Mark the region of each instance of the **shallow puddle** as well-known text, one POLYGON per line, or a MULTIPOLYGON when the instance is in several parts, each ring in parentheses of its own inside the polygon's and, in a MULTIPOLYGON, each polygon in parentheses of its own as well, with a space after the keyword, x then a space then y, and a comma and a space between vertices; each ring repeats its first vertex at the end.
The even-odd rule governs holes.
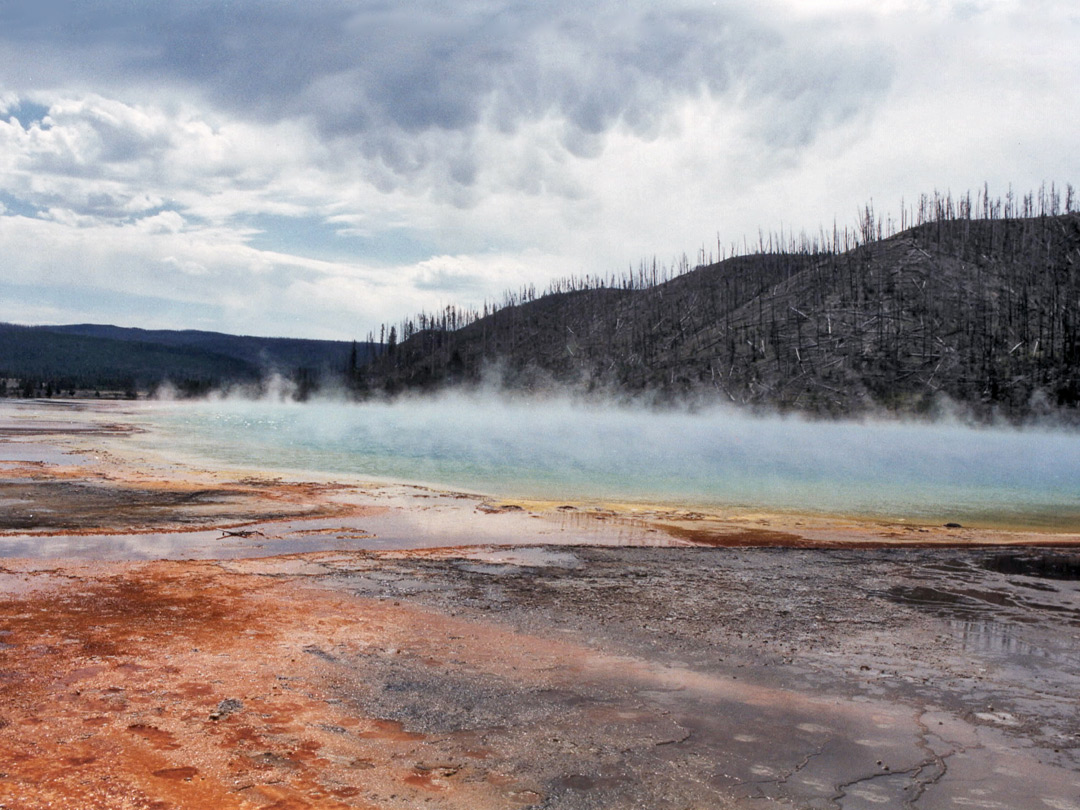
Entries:
POLYGON ((1057 663, 1077 663, 1075 652, 1041 646, 1019 637, 1017 626, 1009 623, 985 619, 952 619, 947 622, 950 629, 958 640, 963 651, 1010 659, 1038 658, 1057 663))
POLYGON ((986 569, 1000 573, 1056 580, 1080 580, 1080 554, 1063 550, 1061 551, 1033 551, 997 554, 987 558, 983 564, 986 569))

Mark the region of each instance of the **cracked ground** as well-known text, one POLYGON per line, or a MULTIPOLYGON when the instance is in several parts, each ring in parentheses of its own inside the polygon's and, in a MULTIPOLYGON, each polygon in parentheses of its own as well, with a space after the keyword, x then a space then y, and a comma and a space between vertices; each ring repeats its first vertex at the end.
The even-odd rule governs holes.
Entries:
POLYGON ((1049 550, 857 550, 538 547, 400 552, 325 552, 251 560, 132 563, 10 563, 0 612, 0 805, 6 808, 70 807, 367 808, 831 808, 1080 808, 1080 657, 1080 595, 1069 552, 1049 550))

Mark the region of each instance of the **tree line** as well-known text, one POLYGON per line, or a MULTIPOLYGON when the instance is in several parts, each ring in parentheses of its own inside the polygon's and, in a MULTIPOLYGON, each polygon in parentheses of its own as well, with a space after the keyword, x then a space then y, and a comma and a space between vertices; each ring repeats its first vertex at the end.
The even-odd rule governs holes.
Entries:
POLYGON ((1038 407, 1076 408, 1080 396, 1075 370, 1080 366, 1080 219, 1073 187, 1044 186, 1035 192, 992 199, 986 186, 979 194, 928 194, 901 208, 900 218, 878 216, 872 204, 862 207, 856 227, 821 229, 815 234, 759 233, 758 242, 700 251, 696 266, 683 256, 668 264, 644 262, 620 275, 571 277, 554 282, 542 293, 525 286, 477 309, 449 307, 381 328, 378 352, 350 373, 348 383, 360 396, 478 381, 485 368, 498 367, 507 386, 552 384, 631 392, 655 391, 667 396, 714 395, 741 404, 796 409, 816 413, 852 413, 872 407, 909 411, 927 410, 946 397, 987 413, 995 409, 1020 418, 1038 407))

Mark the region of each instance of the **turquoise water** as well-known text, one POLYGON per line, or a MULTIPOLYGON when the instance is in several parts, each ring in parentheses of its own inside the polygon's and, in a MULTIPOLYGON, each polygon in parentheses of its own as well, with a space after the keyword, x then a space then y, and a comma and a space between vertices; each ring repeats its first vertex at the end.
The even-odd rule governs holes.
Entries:
POLYGON ((891 422, 812 422, 794 418, 757 417, 722 409, 693 412, 660 412, 642 408, 586 406, 563 400, 508 401, 484 397, 450 396, 386 404, 304 403, 233 401, 161 404, 147 412, 147 417, 188 452, 218 462, 271 469, 304 469, 475 490, 499 496, 577 501, 614 500, 710 507, 724 506, 852 514, 931 522, 949 521, 1080 530, 1080 433, 1065 430, 976 428, 962 425, 891 422))

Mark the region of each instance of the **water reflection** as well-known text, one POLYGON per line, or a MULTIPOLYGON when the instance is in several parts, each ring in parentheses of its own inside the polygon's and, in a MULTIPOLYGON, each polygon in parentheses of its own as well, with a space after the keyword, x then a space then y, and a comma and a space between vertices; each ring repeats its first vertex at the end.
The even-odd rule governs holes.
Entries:
POLYGON ((1064 656, 1017 637, 1018 628, 1008 623, 985 619, 948 619, 948 626, 960 644, 960 648, 965 652, 1013 658, 1022 656, 1043 658, 1056 661, 1064 661, 1064 656))
POLYGON ((686 545, 677 539, 630 521, 598 520, 576 512, 540 516, 524 511, 485 513, 474 509, 474 502, 441 502, 436 506, 414 503, 379 514, 360 517, 307 518, 248 524, 242 534, 211 530, 116 534, 42 535, 11 535, 0 537, 0 558, 42 558, 116 560, 174 559, 230 559, 337 550, 348 551, 376 551, 476 546, 577 545, 636 546, 686 545))

